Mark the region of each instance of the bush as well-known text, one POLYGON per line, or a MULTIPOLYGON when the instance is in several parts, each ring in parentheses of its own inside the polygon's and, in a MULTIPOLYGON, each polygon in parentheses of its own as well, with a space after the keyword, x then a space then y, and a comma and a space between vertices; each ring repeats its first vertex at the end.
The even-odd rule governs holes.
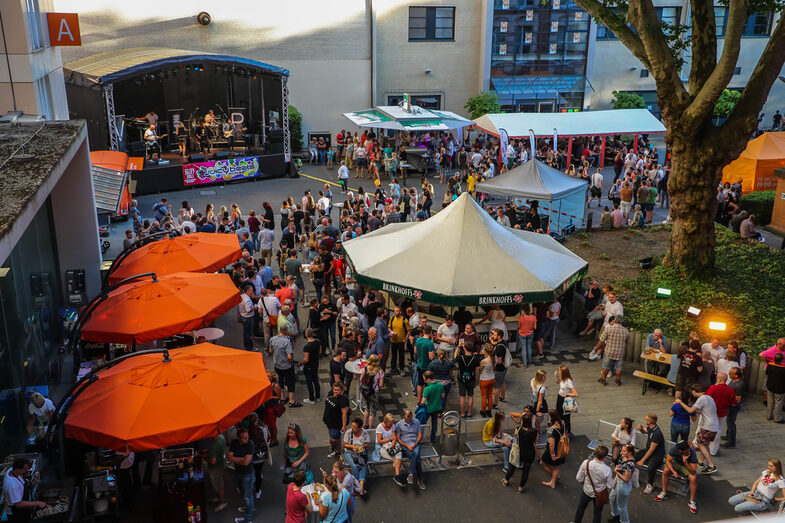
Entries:
POLYGON ((756 224, 761 227, 767 225, 771 222, 776 191, 774 190, 768 190, 749 193, 742 196, 739 207, 743 210, 746 210, 749 214, 753 214, 757 216, 756 224))
POLYGON ((718 226, 716 230, 717 237, 715 273, 701 280, 687 278, 675 268, 659 266, 633 279, 625 279, 615 283, 625 308, 625 323, 640 331, 651 332, 656 328, 662 328, 665 335, 677 342, 686 339, 690 331, 697 331, 704 340, 717 335, 708 329, 708 321, 716 319, 727 322, 727 330, 718 336, 724 345, 729 339, 737 339, 745 350, 757 353, 773 345, 785 329, 785 282, 785 256, 761 244, 746 241, 724 227, 718 226), (702 313, 698 319, 688 317, 685 312, 690 305, 701 309, 702 313), (672 289, 671 298, 655 298, 657 287, 672 289))
POLYGON ((290 105, 288 109, 290 137, 290 145, 292 153, 300 153, 303 149, 303 142, 302 138, 303 134, 302 127, 302 115, 296 107, 290 105))

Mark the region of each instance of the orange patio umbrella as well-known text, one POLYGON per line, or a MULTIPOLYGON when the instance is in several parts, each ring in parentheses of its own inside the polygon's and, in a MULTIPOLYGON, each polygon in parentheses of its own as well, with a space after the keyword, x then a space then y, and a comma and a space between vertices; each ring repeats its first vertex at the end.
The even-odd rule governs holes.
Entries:
POLYGON ((108 277, 109 284, 113 284, 123 279, 142 273, 153 272, 160 276, 171 274, 177 272, 214 272, 241 258, 241 250, 237 236, 233 234, 195 233, 171 238, 166 238, 149 243, 130 252, 126 257, 117 259, 108 277))
POLYGON ((228 274, 204 274, 189 272, 181 272, 158 278, 155 274, 141 275, 139 280, 126 283, 111 291, 89 311, 81 328, 81 338, 93 342, 130 343, 143 343, 205 327, 241 301, 240 294, 228 274))
POLYGON ((77 388, 64 424, 66 436, 95 446, 116 450, 142 451, 186 443, 218 434, 233 426, 271 397, 270 383, 266 375, 262 354, 204 343, 167 351, 149 351, 130 356, 114 366, 98 372, 94 381, 87 380, 77 388))

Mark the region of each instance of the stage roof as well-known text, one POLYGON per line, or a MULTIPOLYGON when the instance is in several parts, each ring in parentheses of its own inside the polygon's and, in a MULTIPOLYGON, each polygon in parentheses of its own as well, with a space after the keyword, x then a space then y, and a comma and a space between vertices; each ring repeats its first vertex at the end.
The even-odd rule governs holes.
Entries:
POLYGON ((265 73, 277 75, 289 75, 288 70, 251 59, 196 51, 164 48, 131 48, 118 50, 108 51, 70 62, 64 65, 64 73, 67 82, 79 85, 90 86, 98 84, 109 84, 168 67, 190 64, 222 64, 259 69, 265 73))
POLYGON ((662 123, 646 109, 619 109, 568 113, 507 113, 487 114, 474 120, 479 127, 498 137, 500 129, 504 129, 510 138, 517 138, 529 136, 529 130, 533 130, 536 137, 553 137, 554 129, 559 136, 584 136, 597 135, 665 133, 666 129, 662 123))

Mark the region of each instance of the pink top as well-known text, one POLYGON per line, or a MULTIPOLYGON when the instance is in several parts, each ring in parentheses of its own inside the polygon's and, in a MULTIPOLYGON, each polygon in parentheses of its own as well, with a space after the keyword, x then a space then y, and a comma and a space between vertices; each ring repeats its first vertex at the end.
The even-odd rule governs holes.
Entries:
POLYGON ((775 345, 760 353, 760 357, 768 363, 773 363, 775 357, 777 353, 781 353, 785 356, 785 351, 780 351, 775 345))
POLYGON ((518 332, 520 336, 528 336, 533 334, 534 327, 536 323, 536 316, 532 315, 521 315, 518 320, 518 332))

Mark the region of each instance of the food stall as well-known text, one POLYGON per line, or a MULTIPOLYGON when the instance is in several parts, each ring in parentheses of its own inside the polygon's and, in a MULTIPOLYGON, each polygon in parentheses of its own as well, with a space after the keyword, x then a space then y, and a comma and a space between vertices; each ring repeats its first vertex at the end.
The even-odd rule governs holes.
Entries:
MULTIPOLYGON (((495 306, 505 307, 506 326, 513 339, 517 330, 517 315, 511 315, 523 304, 549 302, 562 295, 587 273, 588 263, 547 235, 503 227, 465 193, 435 216, 422 222, 392 224, 343 244, 343 251, 357 281, 362 285, 415 302, 435 328, 442 323, 445 315, 462 306, 472 313, 473 321, 478 321, 485 316, 487 308, 495 306)), ((478 332, 487 333, 491 324, 483 323, 478 326, 478 332)))

